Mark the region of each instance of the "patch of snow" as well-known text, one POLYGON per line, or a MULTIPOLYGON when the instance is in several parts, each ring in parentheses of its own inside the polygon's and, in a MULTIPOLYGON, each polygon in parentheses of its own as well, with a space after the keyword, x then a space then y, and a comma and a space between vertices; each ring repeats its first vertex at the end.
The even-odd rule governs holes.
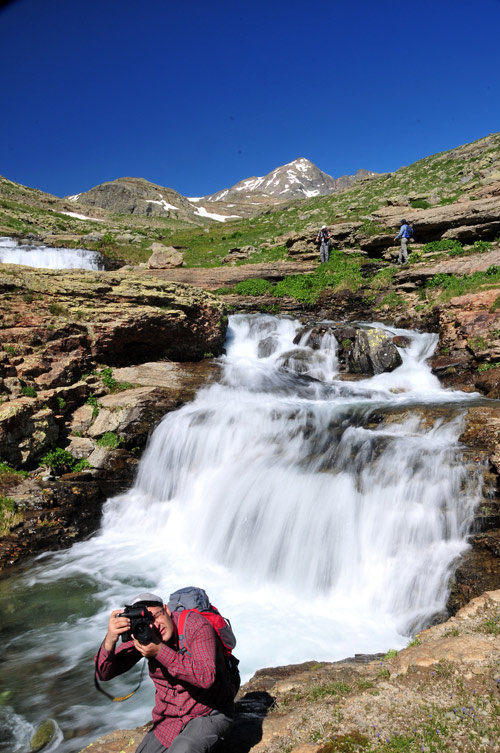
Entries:
POLYGON ((162 195, 160 193, 161 200, 155 200, 147 199, 148 203, 152 203, 157 204, 161 206, 167 211, 169 210, 180 211, 180 209, 170 204, 164 200, 162 195))
POLYGON ((319 189, 311 190, 303 189, 306 197, 309 198, 319 195, 319 189))
POLYGON ((203 197, 186 197, 188 201, 192 202, 196 202, 200 201, 203 197))
POLYGON ((51 211, 56 211, 60 214, 62 214, 78 219, 83 220, 87 220, 99 222, 104 222, 105 220, 103 219, 91 217, 77 213, 68 211, 57 210, 53 210, 51 211))
POLYGON ((199 207, 195 212, 196 215, 203 217, 209 218, 217 221, 224 222, 228 219, 235 218, 241 218, 240 216, 236 215, 225 216, 218 214, 213 213, 209 213, 204 207, 199 207))
POLYGON ((70 201, 77 202, 78 201, 80 196, 81 196, 81 193, 78 194, 66 197, 68 198, 66 199, 70 201))

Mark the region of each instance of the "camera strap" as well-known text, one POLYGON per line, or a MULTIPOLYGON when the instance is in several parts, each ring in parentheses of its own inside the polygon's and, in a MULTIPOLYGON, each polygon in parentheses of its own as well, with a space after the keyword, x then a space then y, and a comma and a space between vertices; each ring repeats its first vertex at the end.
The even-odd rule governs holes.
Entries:
MULTIPOLYGON (((119 697, 115 697, 110 694, 106 691, 99 685, 98 678, 98 673, 96 669, 94 672, 94 684, 97 690, 106 696, 106 697, 115 702, 121 702, 126 700, 133 696, 139 688, 142 683, 144 671, 147 661, 144 661, 142 664, 141 671, 138 684, 130 693, 124 696, 119 697)), ((99 656, 100 648, 96 657, 96 664, 97 664, 99 656)))

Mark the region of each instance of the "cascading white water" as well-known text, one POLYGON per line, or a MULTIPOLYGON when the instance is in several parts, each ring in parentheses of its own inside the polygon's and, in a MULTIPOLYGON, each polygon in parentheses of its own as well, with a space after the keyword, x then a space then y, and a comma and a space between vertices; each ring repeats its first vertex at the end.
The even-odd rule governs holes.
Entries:
MULTIPOLYGON (((222 613, 230 617, 238 639, 237 651, 245 677, 259 667, 310 660, 335 660, 357 653, 371 653, 404 646, 410 634, 445 606, 448 579, 456 559, 466 546, 466 536, 479 495, 480 482, 465 470, 457 440, 461 430, 460 404, 475 398, 442 390, 425 362, 435 346, 436 336, 393 330, 410 338, 410 347, 401 350, 404 364, 393 372, 351 382, 339 380, 334 337, 325 335, 318 350, 310 349, 307 332, 294 344, 300 323, 284 318, 240 315, 231 318, 220 381, 203 389, 192 403, 166 416, 151 437, 132 490, 107 502, 100 534, 66 552, 48 556, 17 586, 20 617, 29 591, 48 595, 58 616, 48 625, 10 639, 6 663, 13 673, 44 655, 53 657, 43 675, 53 693, 63 684, 65 703, 45 688, 34 693, 29 707, 14 706, 12 712, 37 714, 48 708, 64 728, 82 730, 78 745, 64 742, 61 749, 74 750, 107 729, 138 724, 147 718, 152 699, 145 687, 127 704, 110 704, 96 697, 81 679, 82 670, 105 633, 107 613, 146 587, 167 595, 182 585, 204 586, 222 613), (96 725, 94 705, 106 710, 106 718, 96 725), (75 589, 84 596, 85 608, 76 605, 75 589)), ((125 677, 113 687, 130 687, 134 679, 125 677)))
POLYGON ((7 237, 0 237, 0 263, 24 265, 37 268, 58 269, 79 269, 99 270, 104 268, 102 255, 98 252, 84 249, 54 248, 43 245, 20 244, 14 239, 7 237))

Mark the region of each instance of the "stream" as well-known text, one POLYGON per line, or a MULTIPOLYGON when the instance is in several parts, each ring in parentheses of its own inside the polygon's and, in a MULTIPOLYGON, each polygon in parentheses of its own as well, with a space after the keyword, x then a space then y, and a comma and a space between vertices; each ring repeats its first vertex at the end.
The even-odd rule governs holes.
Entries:
MULTIPOLYGON (((386 333, 408 337, 409 347, 399 348, 404 363, 393 372, 349 382, 339 379, 335 337, 326 333, 318 349, 309 348, 307 332, 296 345, 293 341, 302 325, 293 319, 262 315, 232 316, 219 380, 201 390, 194 401, 165 416, 150 438, 133 489, 106 502, 100 531, 88 541, 77 543, 70 550, 43 555, 0 582, 1 637, 4 648, 0 663, 0 751, 25 753, 34 727, 50 716, 62 731, 52 747, 63 753, 77 751, 111 729, 134 727, 149 720, 154 688, 147 678, 132 700, 112 704, 93 687, 92 658, 106 631, 108 613, 147 589, 167 597, 180 586, 195 585, 205 588, 217 608, 232 621, 244 681, 260 667, 296 663, 308 660, 333 661, 360 653, 374 653, 405 647, 413 634, 444 611, 452 569, 464 549, 481 489, 481 478, 467 469, 459 442, 465 410, 478 396, 442 389, 426 362, 436 346, 437 336, 383 326, 386 333)), ((109 683, 106 689, 117 696, 134 688, 139 669, 109 683)))

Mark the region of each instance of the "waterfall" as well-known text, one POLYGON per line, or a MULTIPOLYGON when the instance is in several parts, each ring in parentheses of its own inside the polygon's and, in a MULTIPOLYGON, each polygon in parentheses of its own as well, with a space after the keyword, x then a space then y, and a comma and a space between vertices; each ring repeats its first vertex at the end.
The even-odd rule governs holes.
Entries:
MULTIPOLYGON (((185 585, 203 586, 222 613, 230 618, 239 642, 236 651, 246 678, 259 667, 311 660, 336 660, 358 653, 372 653, 405 646, 410 636, 444 608, 449 577, 459 555, 463 552, 480 490, 480 479, 466 469, 458 441, 462 428, 464 407, 476 397, 442 389, 426 363, 438 337, 387 327, 388 334, 406 336, 410 346, 400 349, 404 363, 393 372, 347 382, 339 377, 335 338, 327 332, 317 348, 296 320, 260 315, 232 316, 219 380, 201 389, 194 401, 165 416, 150 438, 133 489, 106 502, 101 530, 89 541, 78 543, 71 550, 45 556, 8 591, 17 606, 9 616, 5 670, 17 701, 11 714, 56 716, 61 728, 81 730, 78 744, 65 741, 60 750, 76 750, 105 730, 142 723, 151 709, 150 689, 143 687, 129 704, 108 704, 92 693, 89 661, 105 632, 108 613, 142 590, 154 590, 167 599, 170 592, 185 585), (36 691, 23 707, 21 684, 33 663, 45 657, 47 663, 36 691), (27 633, 27 609, 34 603, 51 604, 27 633), (107 718, 96 721, 95 707, 105 705, 107 718)), ((132 677, 114 681, 114 688, 131 688, 132 677)))
POLYGON ((0 237, 0 263, 7 264, 15 264, 29 266, 37 268, 58 269, 79 269, 100 270, 104 268, 102 256, 99 252, 85 249, 53 248, 42 244, 38 245, 20 244, 14 239, 7 237, 0 237))

